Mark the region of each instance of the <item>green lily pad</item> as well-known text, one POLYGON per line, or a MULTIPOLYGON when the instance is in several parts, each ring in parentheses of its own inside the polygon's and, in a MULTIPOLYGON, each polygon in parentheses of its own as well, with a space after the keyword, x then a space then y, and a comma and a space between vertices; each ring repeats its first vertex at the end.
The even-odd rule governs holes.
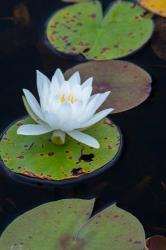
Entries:
POLYGON ((100 60, 119 58, 129 55, 140 48, 148 41, 152 34, 153 30, 153 22, 150 17, 144 15, 145 10, 135 4, 125 1, 119 1, 115 2, 103 18, 102 7, 99 1, 89 1, 91 2, 78 3, 64 8, 54 14, 49 21, 47 25, 46 32, 47 38, 52 47, 57 50, 64 53, 78 55, 84 55, 87 59, 100 60))
POLYGON ((97 124, 87 129, 86 133, 95 137, 101 145, 99 149, 93 149, 76 141, 69 137, 67 137, 65 145, 56 145, 52 143, 50 139, 51 135, 50 133, 39 136, 31 136, 17 135, 17 128, 22 124, 29 124, 34 123, 30 118, 26 118, 17 122, 11 126, 9 128, 3 136, 0 143, 0 154, 3 161, 8 168, 16 173, 38 178, 52 180, 62 180, 74 178, 91 173, 101 168, 107 163, 111 164, 120 152, 122 140, 119 130, 109 119, 104 119, 97 124))
POLYGON ((155 32, 151 43, 153 51, 155 52, 158 57, 164 60, 166 60, 166 18, 158 17, 155 21, 155 32))
POLYGON ((151 91, 151 84, 152 80, 150 75, 144 70, 136 65, 132 63, 127 62, 118 60, 108 61, 93 62, 95 61, 79 64, 65 72, 65 77, 67 78, 71 76, 74 72, 79 71, 83 81, 89 77, 93 76, 94 80, 93 83, 94 93, 103 92, 110 90, 112 91, 111 95, 107 99, 100 109, 111 107, 115 108, 114 109, 114 113, 125 111, 137 106, 147 99, 151 91))
POLYGON ((8 227, 2 235, 0 239, 0 245, 1 249, 6 250, 12 249, 39 250, 102 250, 144 250, 145 236, 143 228, 140 222, 131 214, 119 208, 115 205, 111 206, 89 219, 89 217, 93 208, 93 200, 67 199, 69 200, 62 200, 48 203, 35 208, 25 213, 19 217, 12 223, 8 227))

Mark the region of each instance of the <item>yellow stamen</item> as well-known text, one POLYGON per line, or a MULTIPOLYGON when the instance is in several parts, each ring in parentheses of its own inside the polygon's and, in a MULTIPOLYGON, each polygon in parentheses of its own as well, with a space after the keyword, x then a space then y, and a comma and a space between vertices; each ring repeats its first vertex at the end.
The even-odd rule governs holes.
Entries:
POLYGON ((65 99, 65 96, 63 94, 60 98, 61 103, 64 103, 65 99))
POLYGON ((76 103, 77 98, 76 98, 72 95, 70 95, 66 97, 64 96, 66 95, 62 95, 60 98, 61 103, 64 103, 65 101, 65 100, 73 104, 75 101, 76 103))

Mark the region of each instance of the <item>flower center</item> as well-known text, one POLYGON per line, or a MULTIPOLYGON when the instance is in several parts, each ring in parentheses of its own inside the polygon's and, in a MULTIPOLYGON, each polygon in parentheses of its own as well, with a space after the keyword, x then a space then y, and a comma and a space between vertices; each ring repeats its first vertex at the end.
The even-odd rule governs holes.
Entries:
POLYGON ((66 101, 72 104, 76 102, 77 100, 77 98, 71 94, 67 96, 64 95, 60 96, 60 102, 63 103, 66 101))

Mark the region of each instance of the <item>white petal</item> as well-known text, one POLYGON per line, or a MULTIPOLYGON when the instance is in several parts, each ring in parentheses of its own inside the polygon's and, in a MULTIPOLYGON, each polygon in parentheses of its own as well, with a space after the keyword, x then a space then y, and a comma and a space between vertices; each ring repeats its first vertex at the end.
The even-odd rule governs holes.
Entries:
POLYGON ((39 122, 39 124, 43 124, 43 121, 41 120, 40 119, 32 110, 30 106, 29 107, 29 103, 28 103, 26 98, 25 97, 24 95, 23 97, 22 97, 25 108, 30 117, 38 124, 39 122))
POLYGON ((37 71, 37 88, 40 100, 41 109, 44 111, 45 110, 47 110, 46 96, 48 96, 48 92, 50 85, 50 80, 46 77, 48 76, 46 76, 39 71, 37 71))
POLYGON ((67 80, 72 84, 74 85, 72 86, 76 85, 80 85, 81 83, 80 75, 79 72, 76 72, 67 80))
POLYGON ((89 135, 88 135, 77 130, 73 130, 73 131, 66 133, 74 139, 91 147, 95 148, 99 148, 100 146, 97 140, 89 135))
POLYGON ((52 82, 56 81, 56 79, 61 87, 61 83, 62 85, 63 83, 65 80, 65 79, 61 70, 58 68, 55 72, 52 78, 52 82))
POLYGON ((57 69, 52 78, 50 86, 50 90, 48 91, 50 91, 50 95, 54 95, 54 97, 57 93, 58 94, 60 88, 64 81, 64 78, 62 73, 60 69, 57 69))
POLYGON ((85 87, 82 91, 82 100, 85 106, 87 104, 91 95, 92 91, 92 87, 85 87))
POLYGON ((83 123, 89 120, 93 116, 96 111, 103 103, 106 99, 110 93, 110 91, 100 94, 96 94, 92 96, 91 97, 89 102, 85 108, 83 115, 80 118, 80 123, 83 123))
POLYGON ((72 108, 70 103, 64 102, 66 103, 64 103, 60 105, 58 110, 57 110, 56 114, 58 118, 60 126, 59 129, 63 131, 69 131, 73 130, 73 127, 75 127, 75 120, 73 120, 72 108))
POLYGON ((81 99, 82 97, 82 92, 81 85, 76 85, 74 86, 73 84, 73 87, 71 89, 72 96, 73 94, 76 98, 77 96, 77 99, 81 99))
POLYGON ((30 124, 26 125, 23 125, 18 128, 17 133, 17 134, 24 135, 40 135, 53 131, 53 129, 46 125, 30 124))
POLYGON ((56 112, 59 108, 60 104, 61 106, 60 98, 57 96, 49 96, 49 99, 47 100, 48 106, 48 111, 45 112, 54 113, 52 114, 56 113, 56 112))
POLYGON ((50 81, 47 77, 47 76, 44 75, 44 74, 37 70, 36 72, 37 74, 37 88, 39 96, 41 99, 43 92, 43 86, 46 85, 48 86, 46 87, 49 87, 50 81))
POLYGON ((48 111, 48 106, 49 92, 49 88, 45 83, 43 86, 42 96, 41 94, 40 101, 42 111, 48 111))
POLYGON ((63 94, 64 96, 68 96, 70 93, 70 86, 67 81, 64 81, 62 85, 61 86, 61 87, 59 92, 61 97, 63 94))
POLYGON ((25 95, 27 101, 33 112, 42 120, 43 120, 43 116, 41 108, 39 104, 36 99, 29 90, 23 89, 23 91, 25 95))
POLYGON ((76 102, 71 105, 72 109, 73 119, 78 120, 78 116, 82 115, 83 107, 83 102, 82 101, 78 101, 76 102))
POLYGON ((94 99, 92 95, 92 97, 91 101, 88 103, 87 108, 87 109, 93 113, 94 114, 98 108, 102 105, 107 98, 111 92, 109 91, 106 92, 101 94, 94 95, 94 99))
POLYGON ((93 110, 95 106, 96 102, 97 99, 100 94, 93 95, 93 98, 90 98, 91 102, 90 100, 89 102, 85 107, 85 109, 81 116, 79 118, 79 122, 82 123, 86 122, 87 121, 92 117, 94 113, 93 110))
POLYGON ((54 113, 47 113, 47 112, 44 114, 45 118, 46 121, 52 129, 59 129, 60 125, 59 120, 56 114, 54 113))
POLYGON ((93 77, 89 78, 81 85, 82 89, 86 88, 87 87, 92 87, 93 77))
POLYGON ((112 112, 114 110, 111 108, 107 109, 106 109, 102 111, 101 111, 96 114, 88 121, 82 124, 81 128, 85 128, 91 126, 96 123, 98 122, 112 112))
POLYGON ((56 112, 54 113, 45 112, 44 116, 46 121, 49 125, 51 127, 55 130, 57 130, 68 131, 73 130, 73 125, 75 129, 75 121, 73 121, 72 116, 72 109, 70 104, 66 102, 64 103, 59 105, 59 106, 58 110, 54 111, 56 112))
POLYGON ((60 85, 57 79, 56 78, 55 76, 50 85, 49 93, 51 94, 48 94, 52 96, 53 94, 54 96, 59 94, 60 86, 60 85))

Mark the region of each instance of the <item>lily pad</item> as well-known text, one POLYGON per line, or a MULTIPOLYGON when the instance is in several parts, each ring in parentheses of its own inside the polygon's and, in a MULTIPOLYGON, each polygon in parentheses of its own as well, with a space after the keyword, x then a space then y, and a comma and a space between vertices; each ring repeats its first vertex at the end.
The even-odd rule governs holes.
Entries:
POLYGON ((166 17, 166 0, 137 0, 144 8, 152 12, 161 16, 166 17))
POLYGON ((49 21, 46 30, 46 34, 49 44, 55 49, 61 52, 69 54, 80 55, 80 54, 84 56, 88 59, 97 60, 102 60, 120 58, 128 55, 139 49, 141 47, 148 41, 152 34, 153 30, 153 22, 150 17, 144 15, 144 9, 137 5, 126 1, 118 1, 113 4, 104 17, 103 18, 102 7, 99 1, 89 1, 91 2, 78 3, 64 8, 54 14, 49 21))
POLYGON ((153 236, 147 239, 146 242, 146 246, 145 250, 165 250, 166 248, 166 238, 162 236, 158 235, 154 235, 156 236, 153 236))
POLYGON ((17 135, 17 128, 23 124, 35 123, 28 117, 17 122, 10 126, 3 136, 0 143, 0 155, 7 168, 13 171, 13 172, 41 179, 56 180, 62 180, 81 177, 79 176, 87 175, 101 168, 107 164, 110 166, 116 159, 120 152, 122 141, 121 135, 118 128, 108 119, 103 120, 97 124, 91 127, 86 130, 87 134, 94 136, 99 142, 101 146, 97 149, 91 148, 76 141, 69 137, 68 136, 65 145, 56 145, 52 143, 50 139, 51 135, 50 133, 39 136, 31 136, 17 135))
POLYGON ((31 17, 27 7, 25 4, 26 3, 19 3, 19 4, 15 6, 13 13, 15 19, 17 20, 14 20, 18 23, 20 23, 20 25, 28 26, 30 25, 32 20, 31 21, 31 17))
POLYGON ((94 92, 104 92, 108 90, 112 91, 111 95, 101 107, 101 109, 110 107, 114 107, 114 113, 125 111, 137 106, 147 99, 151 91, 151 84, 152 80, 150 75, 144 70, 136 65, 132 63, 127 62, 118 60, 113 61, 89 62, 80 64, 70 69, 65 73, 65 77, 69 78, 68 77, 74 73, 72 72, 78 71, 80 72, 81 78, 83 81, 89 77, 93 76, 94 80, 93 84, 94 92))
POLYGON ((145 238, 143 227, 135 217, 129 213, 119 208, 115 205, 111 206, 89 219, 89 217, 93 208, 93 200, 67 199, 69 200, 62 200, 48 203, 35 208, 25 213, 19 217, 12 223, 8 227, 2 235, 0 239, 0 247, 4 250, 14 249, 53 250, 57 249, 70 250, 101 250, 99 249, 106 250, 110 249, 113 250, 141 250, 144 248, 145 238))
POLYGON ((166 18, 164 18, 158 17, 155 21, 155 32, 152 41, 152 48, 153 50, 161 59, 166 60, 166 18))

